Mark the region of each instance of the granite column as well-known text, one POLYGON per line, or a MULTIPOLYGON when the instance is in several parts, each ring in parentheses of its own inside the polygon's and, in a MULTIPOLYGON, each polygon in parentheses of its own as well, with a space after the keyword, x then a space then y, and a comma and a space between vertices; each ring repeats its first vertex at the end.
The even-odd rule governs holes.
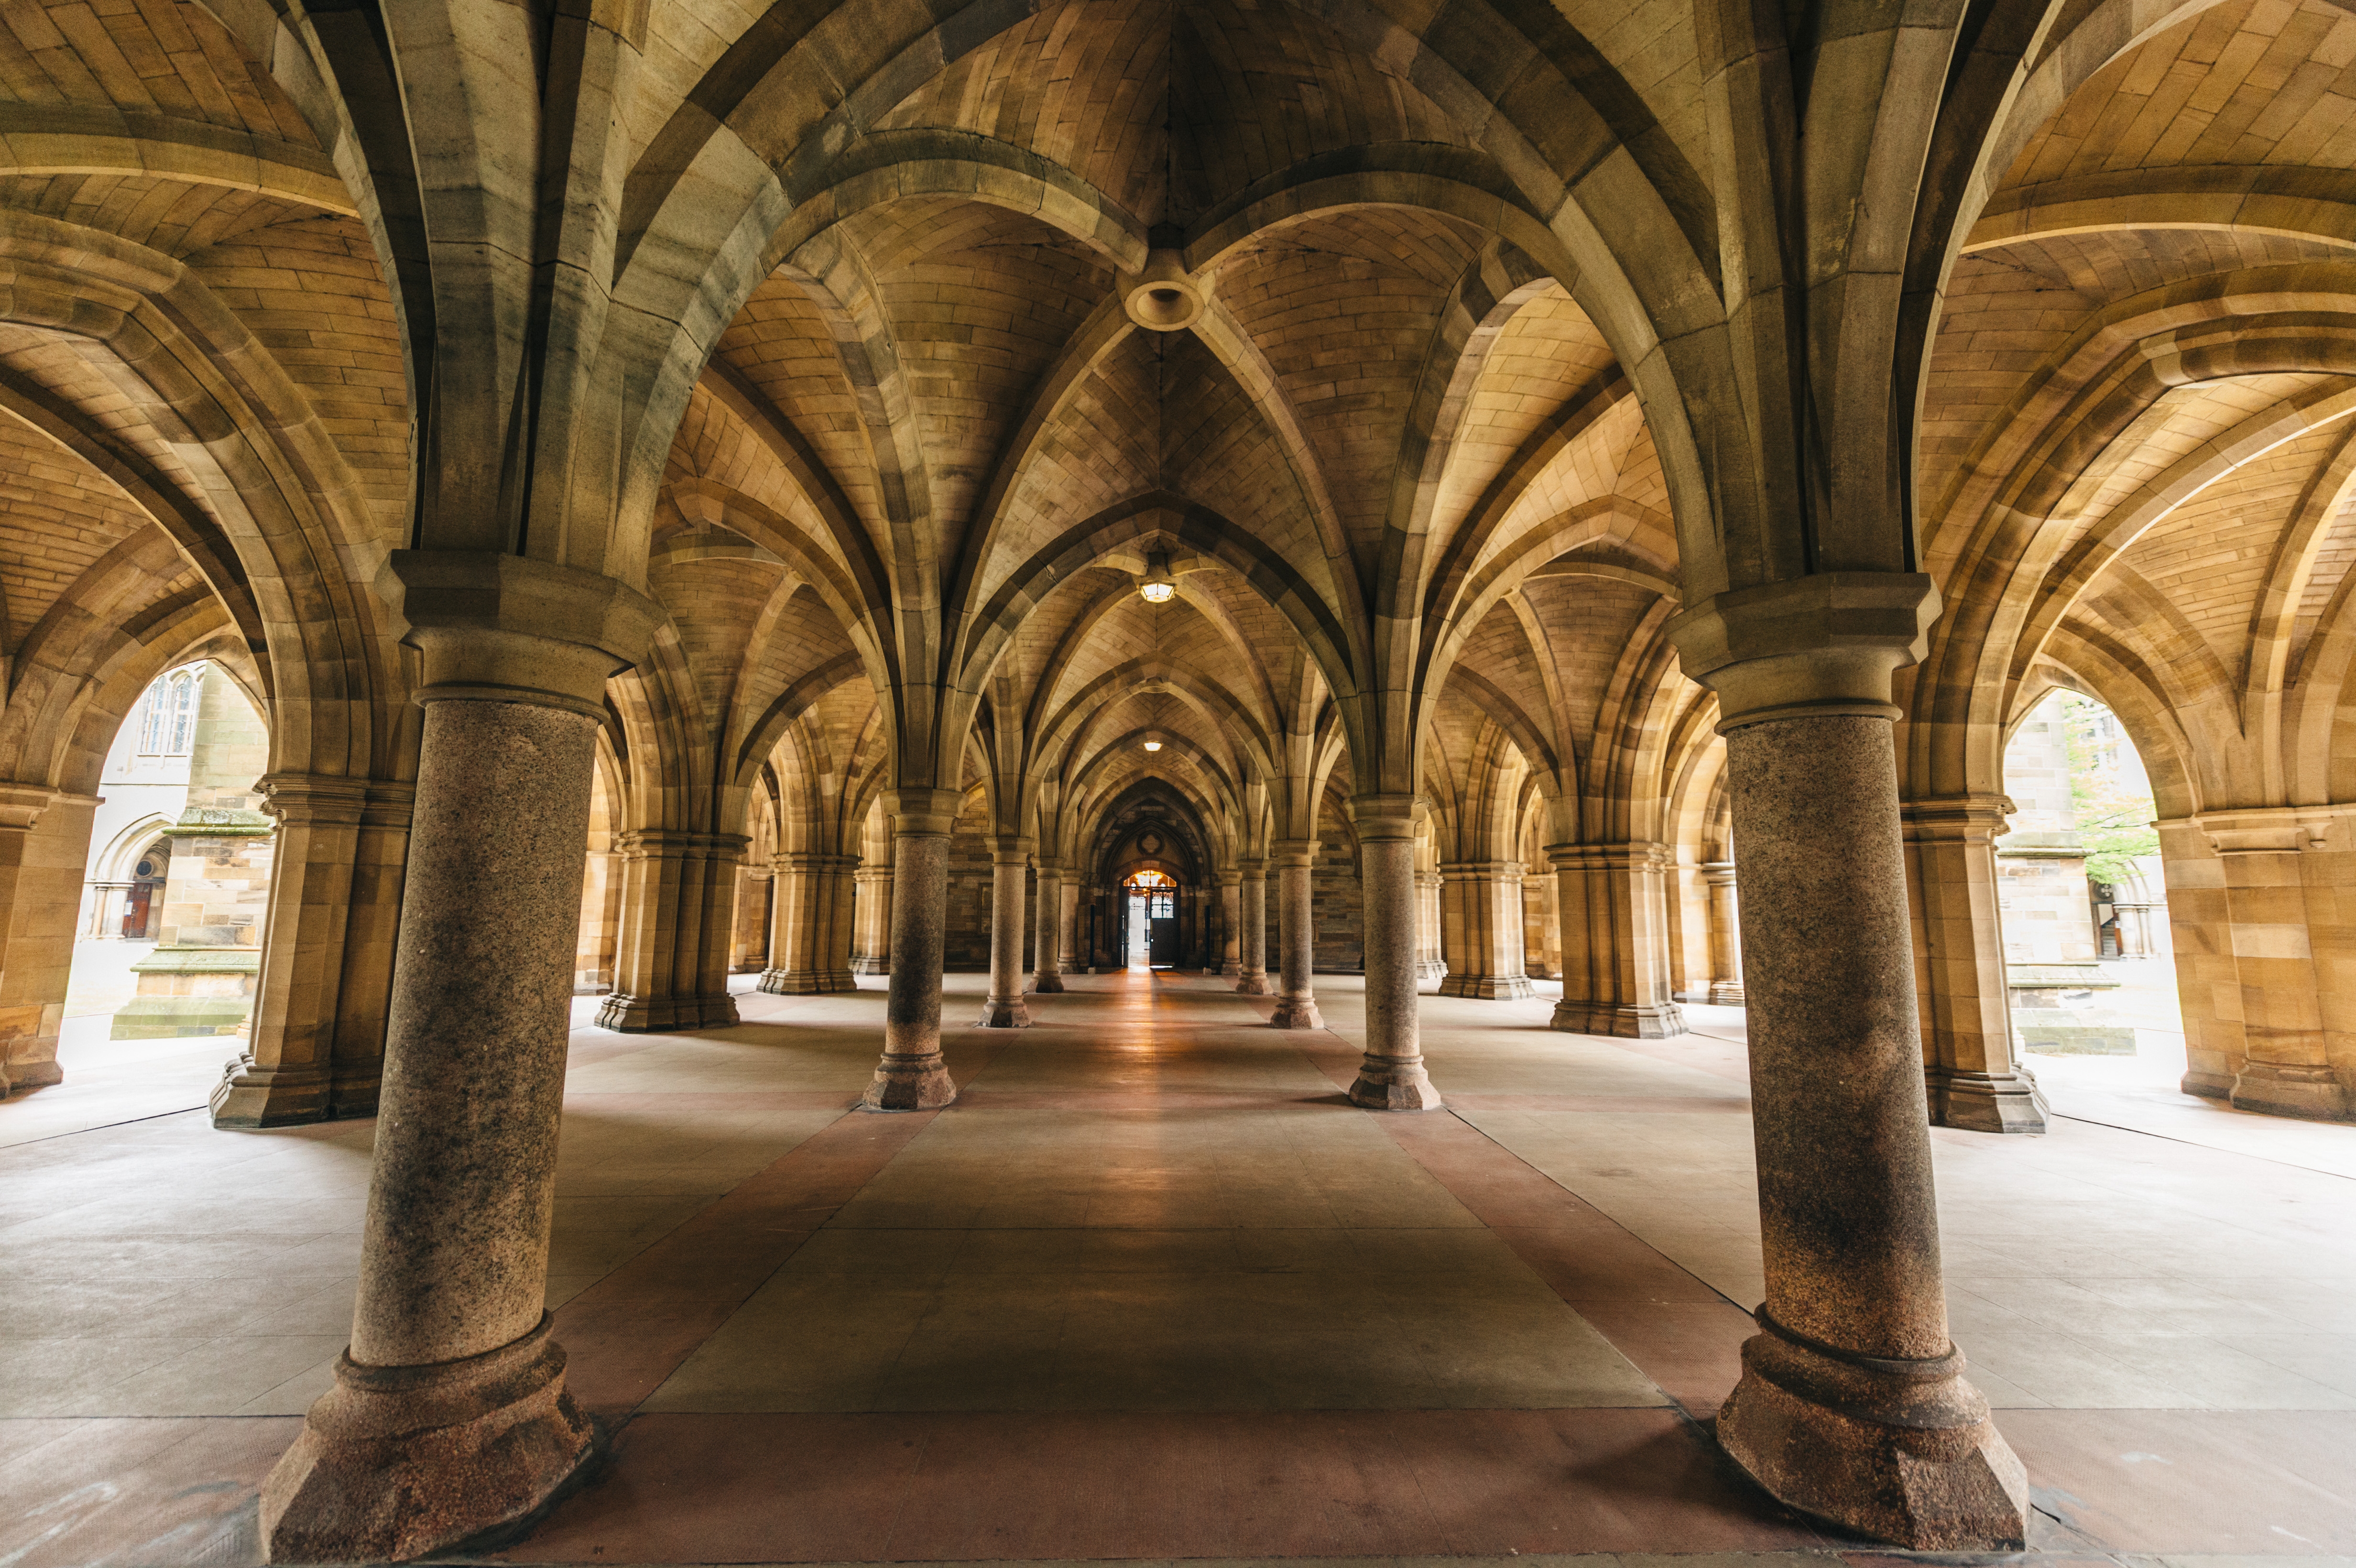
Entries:
POLYGON ((1424 1068, 1419 1044, 1417 888, 1415 879, 1415 827, 1410 799, 1380 795, 1356 801, 1355 817, 1361 862, 1365 992, 1365 1052, 1349 1098, 1365 1108, 1408 1111, 1440 1109, 1441 1102, 1424 1068))
POLYGON ((605 680, 644 650, 660 611, 628 588, 592 574, 510 556, 397 551, 387 572, 404 588, 400 612, 423 658, 424 720, 352 1337, 330 1391, 311 1406, 302 1434, 262 1485, 260 1530, 272 1562, 409 1559, 447 1548, 532 1512, 590 1452, 591 1426, 563 1389, 564 1353, 549 1334, 547 1265, 594 755, 605 680))
POLYGON ((945 1068, 940 1049, 941 979, 944 965, 948 854, 959 797, 955 790, 905 787, 886 797, 885 809, 893 821, 894 866, 889 978, 883 1056, 862 1103, 870 1111, 900 1111, 934 1108, 952 1103, 958 1093, 945 1068))
POLYGON ((1316 842, 1312 840, 1286 840, 1271 845, 1278 866, 1280 999, 1270 1025, 1282 1029, 1319 1029, 1324 1027, 1314 1000, 1313 981, 1314 927, 1312 874, 1316 842))

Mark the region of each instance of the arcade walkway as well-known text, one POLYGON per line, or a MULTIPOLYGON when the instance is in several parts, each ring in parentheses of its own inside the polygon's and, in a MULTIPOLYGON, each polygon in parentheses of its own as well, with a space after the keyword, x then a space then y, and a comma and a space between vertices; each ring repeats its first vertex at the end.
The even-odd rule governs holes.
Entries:
MULTIPOLYGON (((1256 1028, 1272 1005, 1209 978, 1076 976, 1026 1032, 950 1030, 955 1108, 899 1117, 844 1114, 871 1072, 884 996, 744 998, 744 1025, 693 1037, 573 1035, 552 1292, 573 1392, 619 1434, 605 1471, 496 1560, 533 1564, 1837 1552, 1852 1547, 1778 1509, 1718 1458, 1706 1433, 1760 1287, 1740 1045, 1718 1038, 1615 1042, 1546 1032, 1546 1006, 1424 998, 1425 1042, 1450 1114, 1377 1117, 1341 1100, 1356 1056, 1354 982, 1319 976, 1330 1033, 1256 1028)), ((2037 1489, 2033 1548, 2052 1557, 2356 1554, 2356 1190, 2338 1175, 2066 1121, 2043 1140, 1936 1134, 1954 1328, 2037 1489)), ((0 1564, 252 1563, 255 1488, 321 1390, 349 1325, 369 1127, 221 1135, 187 1112, 0 1148, 0 1564)), ((950 977, 952 1023, 978 1011, 982 977, 950 977)))

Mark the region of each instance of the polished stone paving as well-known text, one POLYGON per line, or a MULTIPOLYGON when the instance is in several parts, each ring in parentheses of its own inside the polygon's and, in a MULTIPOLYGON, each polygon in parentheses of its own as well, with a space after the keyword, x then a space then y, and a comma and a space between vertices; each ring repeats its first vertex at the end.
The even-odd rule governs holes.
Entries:
MULTIPOLYGON (((1871 1553, 1783 1512, 1728 1469, 1706 1437, 1760 1288, 1739 1013, 1697 1010, 1697 1033, 1665 1041, 1610 1041, 1547 1031, 1547 1005, 1425 998, 1426 1044, 1449 1114, 1377 1117, 1344 1104, 1361 1004, 1355 978, 1320 977, 1325 1032, 1261 1028, 1271 1005, 1201 976, 1077 976, 1028 1031, 950 1030, 958 1106, 904 1118, 844 1114, 873 1063, 883 995, 743 998, 744 1025, 690 1036, 617 1036, 575 1021, 550 1295, 580 1398, 616 1435, 608 1465, 500 1560, 525 1563, 1344 1558, 1628 1552, 1871 1553)), ((2066 1119, 2043 1140, 1935 1132, 1954 1331, 2039 1487, 2040 1556, 2329 1556, 2356 1546, 2356 1211, 2346 1178, 2245 1153, 2066 1119)), ((40 1136, 0 1149, 0 1565, 252 1561, 252 1490, 327 1379, 348 1324, 370 1130, 365 1124, 232 1136, 146 1106, 172 1098, 167 1051, 0 1107, 0 1145, 21 1111, 41 1108, 40 1136)), ((974 1009, 981 977, 950 976, 952 1020, 974 1009)))

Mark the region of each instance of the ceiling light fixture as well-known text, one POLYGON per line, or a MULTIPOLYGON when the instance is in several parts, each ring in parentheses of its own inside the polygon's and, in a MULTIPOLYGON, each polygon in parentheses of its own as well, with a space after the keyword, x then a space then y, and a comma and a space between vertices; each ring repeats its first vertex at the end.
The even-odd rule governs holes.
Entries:
POLYGON ((1162 749, 1162 742, 1157 740, 1150 740, 1143 742, 1143 749, 1149 752, 1155 752, 1162 749))
POLYGON ((1139 586, 1140 594, 1147 603, 1158 605, 1169 602, 1175 595, 1175 582, 1169 571, 1167 554, 1162 551, 1154 551, 1148 555, 1147 571, 1139 586))

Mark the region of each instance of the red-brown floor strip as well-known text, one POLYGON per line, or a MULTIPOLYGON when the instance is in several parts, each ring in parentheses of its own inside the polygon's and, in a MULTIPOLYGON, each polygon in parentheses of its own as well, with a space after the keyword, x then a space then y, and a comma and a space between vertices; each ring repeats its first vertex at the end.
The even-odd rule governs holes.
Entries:
MULTIPOLYGON (((1429 1115, 1384 1114, 1376 1120, 1399 1146, 1520 1256, 1555 1292, 1670 1397, 1697 1417, 1713 1416, 1740 1375, 1740 1345, 1756 1330, 1751 1317, 1698 1278, 1465 1122, 1443 1111, 1429 1115)), ((1310 1036, 1301 1049, 1329 1079, 1345 1090, 1355 1078, 1360 1056, 1331 1037, 1310 1036)), ((1692 1108, 1717 1111, 1721 1104, 1705 1098, 1692 1108)), ((1609 1097, 1597 1097, 1599 1109, 1614 1107, 1609 1097)))
POLYGON ((776 1562, 1317 1556, 1644 1551, 1660 1552, 1822 1548, 1827 1540, 1757 1493, 1688 1423, 1665 1410, 1337 1412, 1160 1414, 648 1414, 622 1433, 611 1468, 502 1560, 514 1563, 776 1562))

